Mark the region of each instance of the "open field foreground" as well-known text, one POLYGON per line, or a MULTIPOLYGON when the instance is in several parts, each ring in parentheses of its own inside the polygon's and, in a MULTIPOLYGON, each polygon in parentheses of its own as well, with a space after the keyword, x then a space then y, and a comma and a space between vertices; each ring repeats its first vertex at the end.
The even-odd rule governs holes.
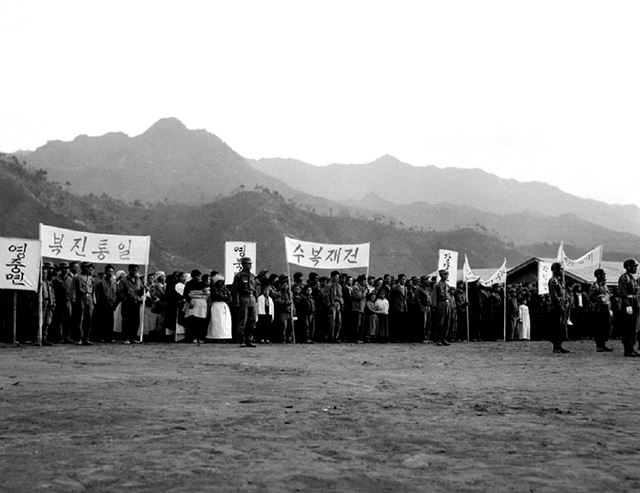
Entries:
POLYGON ((552 355, 550 343, 463 343, 444 348, 427 345, 277 345, 246 349, 230 345, 147 344, 140 346, 113 345, 0 348, 0 490, 5 491, 479 491, 640 491, 640 358, 623 358, 620 343, 613 342, 614 353, 596 353, 592 342, 567 343, 572 355, 552 355))

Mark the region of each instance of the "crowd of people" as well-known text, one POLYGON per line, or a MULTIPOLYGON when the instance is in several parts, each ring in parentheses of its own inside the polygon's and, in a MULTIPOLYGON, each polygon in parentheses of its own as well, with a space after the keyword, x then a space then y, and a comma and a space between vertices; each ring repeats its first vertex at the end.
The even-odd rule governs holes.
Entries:
MULTIPOLYGON (((610 351, 605 342, 612 336, 623 340, 626 356, 638 355, 634 350, 638 325, 638 300, 637 261, 630 259, 624 262, 625 271, 616 288, 609 291, 604 270, 596 269, 592 285, 565 287, 561 264, 554 264, 548 295, 538 295, 537 283, 484 286, 478 282, 449 286, 447 271, 441 270, 437 276, 354 276, 336 271, 325 276, 312 272, 306 278, 299 271, 290 277, 262 271, 256 276, 251 273, 251 258, 241 258, 242 270, 229 282, 217 272, 157 272, 142 279, 136 265, 129 265, 128 272, 118 271, 108 264, 99 274, 92 263, 44 263, 41 296, 42 344, 71 343, 90 346, 94 341, 134 344, 144 340, 198 343, 235 340, 245 347, 274 343, 356 343, 419 342, 445 346, 458 341, 551 339, 554 352, 565 353, 562 343, 565 339, 594 338, 597 351, 610 351)), ((33 335, 22 331, 19 340, 39 340, 33 335)))

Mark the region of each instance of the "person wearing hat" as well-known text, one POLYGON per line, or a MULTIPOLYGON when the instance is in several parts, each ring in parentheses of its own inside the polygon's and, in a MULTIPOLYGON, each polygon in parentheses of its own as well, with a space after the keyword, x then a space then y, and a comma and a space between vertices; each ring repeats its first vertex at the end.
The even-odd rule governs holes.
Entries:
POLYGON ((274 333, 278 334, 278 338, 282 335, 282 342, 287 343, 291 343, 295 341, 293 322, 293 302, 289 285, 288 275, 281 275, 278 280, 279 289, 274 294, 273 300, 275 310, 274 333))
POLYGON ((90 337, 92 326, 92 321, 95 299, 95 280, 91 273, 92 264, 88 262, 82 262, 80 266, 80 273, 75 278, 75 303, 73 308, 75 321, 75 332, 74 343, 77 345, 92 345, 90 337))
POLYGON ((231 290, 232 302, 237 311, 237 332, 239 342, 245 347, 256 347, 253 340, 257 318, 257 308, 258 284, 255 275, 251 272, 252 262, 251 258, 243 256, 240 260, 242 268, 240 272, 236 273, 234 277, 231 290))
POLYGON ((143 282, 138 275, 138 267, 135 263, 128 266, 128 274, 118 283, 116 293, 117 297, 121 304, 122 332, 124 340, 124 344, 138 343, 137 334, 140 328, 141 306, 143 302, 144 292, 144 286, 143 282))
POLYGON ((551 328, 551 341, 553 345, 553 352, 562 354, 571 352, 562 347, 562 343, 567 337, 567 329, 569 305, 563 278, 563 266, 558 262, 554 262, 551 267, 553 276, 548 280, 549 296, 551 308, 549 316, 551 328))
POLYGON ((416 335, 419 342, 428 343, 431 331, 431 311, 432 303, 429 276, 422 276, 419 281, 416 290, 416 301, 417 307, 420 311, 417 326, 417 333, 416 335))
POLYGON ((448 281, 449 274, 447 270, 442 269, 438 272, 440 279, 433 288, 433 303, 435 307, 435 316, 434 325, 435 331, 434 338, 437 345, 442 346, 448 346, 449 344, 446 340, 447 331, 449 327, 451 314, 451 302, 447 280, 448 281))
POLYGON ((56 303, 55 298, 55 294, 52 283, 54 268, 53 264, 50 262, 44 262, 42 266, 42 282, 40 283, 42 310, 42 338, 39 342, 44 346, 51 346, 52 344, 49 338, 49 329, 52 324, 54 316, 54 312, 56 303))
POLYGON ((608 288, 606 284, 606 274, 603 269, 599 268, 594 271, 595 282, 591 285, 589 295, 589 301, 593 309, 594 340, 596 345, 596 351, 601 352, 608 352, 612 350, 606 346, 610 331, 613 312, 611 310, 611 296, 608 288))
POLYGON ((635 349, 639 317, 639 301, 640 287, 636 278, 638 267, 638 260, 630 258, 624 261, 623 265, 625 272, 620 276, 618 284, 618 294, 621 298, 622 318, 622 340, 624 348, 624 356, 629 357, 636 357, 640 355, 635 349))
POLYGON ((228 340, 232 338, 232 322, 231 313, 228 304, 231 303, 231 294, 229 290, 225 285, 225 280, 223 276, 218 273, 211 277, 211 292, 210 297, 211 301, 210 316, 206 337, 207 340, 228 340))
POLYGON ((94 311, 93 326, 94 337, 98 340, 106 342, 113 342, 114 317, 114 313, 118 303, 116 292, 116 285, 115 270, 112 265, 108 264, 104 267, 104 274, 101 279, 98 279, 95 284, 95 299, 96 299, 94 311))

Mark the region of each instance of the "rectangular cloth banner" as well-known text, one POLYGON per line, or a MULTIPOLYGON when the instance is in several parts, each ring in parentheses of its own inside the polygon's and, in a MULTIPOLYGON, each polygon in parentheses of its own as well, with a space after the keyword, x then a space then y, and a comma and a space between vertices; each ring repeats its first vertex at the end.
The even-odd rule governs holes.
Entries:
POLYGON ((255 242, 226 241, 225 244, 225 283, 230 285, 233 281, 234 275, 242 269, 240 261, 241 257, 250 257, 252 260, 252 264, 251 273, 256 274, 256 254, 257 250, 255 242))
POLYGON ((356 268, 368 267, 370 258, 370 243, 354 244, 328 244, 303 241, 285 237, 285 246, 287 263, 315 269, 333 269, 356 268))
POLYGON ((549 294, 548 282, 553 275, 551 268, 552 262, 546 262, 538 261, 538 294, 540 295, 549 294))
POLYGON ((486 287, 490 287, 496 284, 503 284, 506 286, 507 273, 506 262, 506 257, 502 265, 489 279, 481 281, 481 284, 486 287))
POLYGON ((37 291, 39 282, 41 257, 40 250, 40 242, 37 240, 33 240, 10 238, 0 238, 0 289, 22 290, 29 291, 37 291))
POLYGON ((449 273, 448 284, 451 287, 456 287, 457 283, 458 265, 458 252, 449 250, 439 249, 439 255, 438 266, 437 271, 445 270, 449 273))
POLYGON ((474 282, 480 279, 480 277, 474 274, 472 271, 466 254, 465 253, 465 258, 463 266, 463 278, 464 282, 474 282))
POLYGON ((119 264, 136 264, 147 265, 149 258, 150 236, 117 235, 82 232, 40 224, 40 236, 42 257, 87 262, 119 264))
POLYGON ((568 258, 564 251, 563 243, 561 242, 558 252, 557 261, 563 265, 563 268, 588 267, 595 269, 600 267, 602 261, 603 249, 602 244, 589 251, 578 259, 574 260, 568 258))

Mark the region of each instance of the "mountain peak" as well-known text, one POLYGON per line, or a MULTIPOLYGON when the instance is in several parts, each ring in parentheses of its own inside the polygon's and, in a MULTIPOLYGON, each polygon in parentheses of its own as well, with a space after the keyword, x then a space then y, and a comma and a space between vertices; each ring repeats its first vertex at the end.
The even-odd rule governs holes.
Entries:
POLYGON ((189 130, 179 119, 172 117, 163 118, 154 123, 150 128, 145 131, 143 135, 156 134, 166 135, 167 134, 180 134, 189 130))
POLYGON ((378 166, 382 166, 391 168, 395 168, 407 166, 407 165, 395 157, 387 154, 385 154, 372 162, 371 164, 378 166))

